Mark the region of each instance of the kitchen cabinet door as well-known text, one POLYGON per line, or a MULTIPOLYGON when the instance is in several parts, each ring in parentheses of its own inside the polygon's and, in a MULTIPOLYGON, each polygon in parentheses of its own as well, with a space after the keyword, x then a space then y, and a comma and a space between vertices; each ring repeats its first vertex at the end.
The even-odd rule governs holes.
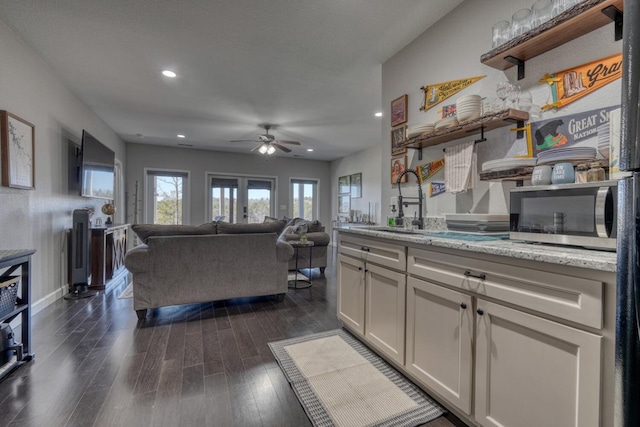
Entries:
POLYGON ((338 260, 338 283, 337 314, 338 318, 354 333, 364 336, 365 306, 364 262, 343 255, 339 255, 338 260))
POLYGON ((478 298, 476 318, 476 359, 475 418, 480 425, 487 427, 529 427, 554 426, 597 427, 600 422, 601 337, 580 330, 483 300, 478 298))
POLYGON ((471 414, 472 367, 473 306, 471 296, 419 279, 409 277, 407 283, 407 343, 405 368, 429 389, 435 391, 465 414, 471 414))
POLYGON ((404 364, 405 332, 405 309, 406 275, 378 266, 369 263, 365 263, 366 302, 365 307, 365 337, 366 341, 400 365, 404 364))

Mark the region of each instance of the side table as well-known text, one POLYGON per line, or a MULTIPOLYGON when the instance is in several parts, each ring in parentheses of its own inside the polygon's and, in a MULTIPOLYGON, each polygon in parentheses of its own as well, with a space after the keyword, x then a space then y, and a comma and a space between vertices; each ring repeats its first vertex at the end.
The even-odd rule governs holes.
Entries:
POLYGON ((295 276, 293 279, 289 279, 289 282, 294 282, 294 286, 289 286, 289 288, 296 289, 304 289, 309 288, 312 284, 311 277, 311 273, 309 273, 309 277, 306 278, 306 280, 302 279, 298 279, 298 274, 299 266, 298 268, 299 256, 300 250, 304 248, 309 248, 309 268, 311 272, 312 266, 312 253, 314 242, 310 241, 290 241, 286 243, 288 243, 294 248, 295 254, 295 270, 294 272, 295 276), (304 286, 298 286, 298 281, 308 282, 308 284, 304 286))

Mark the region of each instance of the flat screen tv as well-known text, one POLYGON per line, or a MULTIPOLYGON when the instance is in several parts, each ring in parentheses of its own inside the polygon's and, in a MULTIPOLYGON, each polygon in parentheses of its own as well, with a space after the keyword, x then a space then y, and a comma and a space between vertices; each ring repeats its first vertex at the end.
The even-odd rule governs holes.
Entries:
POLYGON ((107 147, 101 143, 87 131, 83 130, 81 146, 81 155, 82 159, 81 174, 81 195, 85 197, 108 199, 113 200, 114 196, 115 178, 114 166, 115 162, 115 153, 107 147))

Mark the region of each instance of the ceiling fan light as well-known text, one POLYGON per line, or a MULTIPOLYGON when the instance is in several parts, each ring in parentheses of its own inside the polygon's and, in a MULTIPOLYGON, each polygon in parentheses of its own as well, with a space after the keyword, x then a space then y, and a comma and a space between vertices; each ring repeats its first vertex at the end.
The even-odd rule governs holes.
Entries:
POLYGON ((263 144, 259 149, 259 152, 262 154, 266 154, 268 150, 268 148, 267 144, 263 144))
POLYGON ((269 145, 267 149, 267 154, 270 155, 274 153, 275 151, 275 147, 271 145, 269 145))

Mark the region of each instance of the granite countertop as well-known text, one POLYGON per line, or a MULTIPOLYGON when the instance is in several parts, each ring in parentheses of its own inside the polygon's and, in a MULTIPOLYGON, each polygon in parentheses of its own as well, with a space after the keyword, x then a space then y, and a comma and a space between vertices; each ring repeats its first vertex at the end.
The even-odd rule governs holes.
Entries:
POLYGON ((415 234, 409 234, 385 231, 380 227, 360 227, 356 228, 340 227, 338 231, 365 236, 383 238, 394 241, 440 247, 528 260, 610 272, 616 272, 616 253, 612 252, 560 246, 535 244, 509 240, 498 240, 472 241, 429 235, 429 233, 443 233, 442 229, 426 230, 420 230, 415 234))

